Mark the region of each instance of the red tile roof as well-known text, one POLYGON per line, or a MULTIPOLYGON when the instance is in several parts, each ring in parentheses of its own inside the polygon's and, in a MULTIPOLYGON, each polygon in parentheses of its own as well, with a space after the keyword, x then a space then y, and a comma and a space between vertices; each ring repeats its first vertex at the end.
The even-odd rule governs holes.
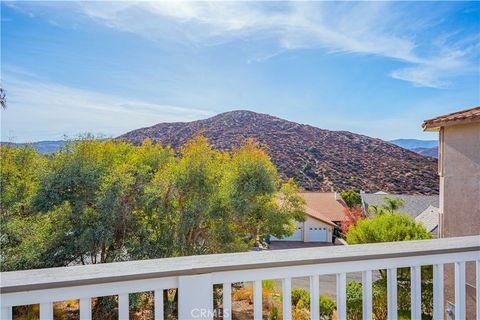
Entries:
POLYGON ((321 213, 307 206, 306 209, 306 211, 307 215, 315 219, 323 222, 332 226, 336 226, 336 224, 331 221, 331 220, 321 213))
POLYGON ((480 106, 478 106, 473 108, 465 110, 459 111, 445 115, 440 116, 424 121, 422 125, 422 128, 427 131, 430 130, 435 130, 440 127, 461 124, 469 123, 480 122, 480 106))
POLYGON ((306 192, 299 194, 306 200, 307 213, 313 217, 323 221, 322 219, 325 219, 329 221, 342 221, 344 217, 344 206, 340 202, 335 199, 335 193, 331 192, 306 192))

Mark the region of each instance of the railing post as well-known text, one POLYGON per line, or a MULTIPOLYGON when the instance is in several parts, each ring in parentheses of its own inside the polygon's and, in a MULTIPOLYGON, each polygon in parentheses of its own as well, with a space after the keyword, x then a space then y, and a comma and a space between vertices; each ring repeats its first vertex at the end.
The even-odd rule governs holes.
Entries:
POLYGON ((311 319, 312 319, 316 320, 320 318, 320 314, 319 295, 319 275, 314 275, 310 277, 310 305, 311 319))
POLYGON ((154 291, 154 319, 157 320, 163 320, 164 318, 164 300, 163 302, 164 296, 163 298, 164 290, 162 289, 158 289, 154 291))
POLYGON ((445 313, 444 306, 444 264, 433 264, 433 299, 434 303, 433 310, 433 319, 438 320, 444 320, 444 311, 445 313))
POLYGON ((13 315, 12 312, 13 312, 12 307, 2 307, 1 310, 1 319, 4 320, 2 319, 8 320, 12 320, 13 315))
POLYGON ((410 279, 411 285, 411 319, 421 319, 422 312, 421 307, 421 266, 412 266, 410 272, 411 270, 411 275, 410 279))
POLYGON ((455 262, 455 320, 464 320, 466 317, 466 290, 465 267, 465 262, 455 262))
POLYGON ((41 303, 40 306, 40 319, 45 320, 53 320, 53 302, 48 302, 46 303, 41 303))
POLYGON ((336 295, 337 305, 337 319, 347 319, 346 297, 346 275, 345 273, 341 273, 336 275, 336 291, 337 297, 336 295))
POLYGON ((129 295, 128 293, 118 294, 118 314, 119 320, 128 320, 129 318, 129 295))
POLYGON ((282 289, 283 293, 282 296, 282 300, 283 310, 282 311, 284 320, 290 320, 292 317, 291 293, 291 278, 284 278, 282 281, 282 289))
POLYGON ((232 303, 231 305, 232 297, 232 285, 229 281, 228 283, 223 283, 223 292, 222 296, 223 302, 223 320, 232 319, 232 303))
POLYGON ((254 320, 262 320, 263 312, 262 307, 262 290, 262 280, 257 280, 255 281, 254 282, 254 293, 253 291, 254 299, 254 320))
POLYGON ((213 319, 213 286, 211 274, 203 274, 205 275, 184 276, 178 277, 178 319, 213 319))
POLYGON ((396 268, 389 268, 391 269, 387 269, 387 293, 388 315, 388 319, 391 320, 397 320, 398 318, 397 303, 397 272, 396 268))
POLYGON ((363 314, 363 319, 367 320, 371 320, 373 316, 372 313, 372 272, 373 271, 369 270, 367 271, 363 271, 362 274, 362 286, 363 306, 362 304, 363 310, 362 308, 363 314))
POLYGON ((84 298, 80 299, 80 319, 83 320, 90 320, 92 319, 91 302, 91 298, 84 298))

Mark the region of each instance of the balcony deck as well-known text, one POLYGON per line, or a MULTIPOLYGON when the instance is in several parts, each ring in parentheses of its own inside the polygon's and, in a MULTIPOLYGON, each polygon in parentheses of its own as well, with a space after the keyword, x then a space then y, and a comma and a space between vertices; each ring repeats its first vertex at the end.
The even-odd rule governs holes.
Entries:
POLYGON ((318 300, 320 275, 335 274, 337 278, 337 319, 346 318, 346 273, 362 271, 364 318, 369 319, 372 315, 372 299, 371 295, 372 271, 387 268, 388 278, 388 297, 389 319, 397 319, 397 293, 396 268, 410 267, 412 275, 412 318, 417 319, 421 312, 420 266, 434 265, 434 319, 442 319, 444 311, 443 298, 443 264, 454 263, 457 275, 456 282, 456 317, 461 318, 465 311, 465 262, 475 260, 478 273, 480 260, 480 236, 359 245, 296 249, 182 257, 150 260, 8 272, 1 273, 0 289, 1 295, 2 319, 11 319, 13 306, 40 303, 41 319, 53 319, 52 302, 79 298, 81 319, 91 319, 91 297, 119 295, 119 319, 128 319, 128 294, 134 292, 155 291, 159 297, 155 301, 156 319, 163 319, 163 301, 159 292, 169 288, 179 288, 179 319, 213 319, 213 284, 224 284, 224 319, 231 318, 231 283, 254 281, 254 319, 262 319, 261 279, 282 279, 283 313, 285 319, 291 319, 291 278, 310 276, 311 308, 312 318, 318 318, 319 312, 318 300))

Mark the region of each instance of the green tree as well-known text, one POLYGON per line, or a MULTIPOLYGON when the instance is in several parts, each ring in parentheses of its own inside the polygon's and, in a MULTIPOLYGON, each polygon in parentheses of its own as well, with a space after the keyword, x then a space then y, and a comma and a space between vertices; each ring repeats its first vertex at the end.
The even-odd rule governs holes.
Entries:
POLYGON ((12 146, 1 144, 0 149, 1 198, 0 207, 1 218, 5 223, 10 217, 21 216, 25 217, 32 212, 31 204, 38 188, 40 175, 46 166, 47 160, 39 155, 33 147, 27 146, 17 148, 12 146))
MULTIPOLYGON (((407 214, 385 212, 375 216, 371 219, 362 219, 354 226, 349 229, 346 239, 349 244, 362 244, 371 243, 416 240, 431 239, 432 235, 428 232, 422 224, 417 223, 407 214)), ((397 271, 397 279, 399 294, 399 311, 408 314, 410 310, 409 298, 410 296, 410 268, 399 268, 397 271)), ((433 275, 431 266, 422 267, 422 298, 422 309, 424 314, 428 316, 433 312, 432 303, 432 279, 433 275)), ((377 282, 377 291, 386 290, 386 284, 387 278, 385 270, 379 270, 380 278, 377 282)), ((383 299, 387 295, 377 292, 376 295, 383 299)), ((384 304, 380 300, 376 302, 379 306, 384 304)))
MULTIPOLYGON (((168 162, 162 172, 158 172, 146 189, 145 196, 146 206, 142 214, 149 219, 144 221, 147 230, 152 230, 148 235, 142 235, 143 239, 137 243, 142 246, 145 240, 152 244, 151 248, 158 254, 162 251, 168 255, 183 255, 202 254, 218 252, 235 251, 243 248, 234 247, 235 238, 232 232, 231 213, 223 203, 220 195, 225 166, 229 159, 228 154, 213 150, 205 137, 196 137, 184 145, 180 150, 178 157, 168 162)), ((153 252, 143 252, 147 257, 151 257, 153 252)))
POLYGON ((116 140, 100 141, 86 136, 78 141, 67 143, 63 149, 47 157, 39 155, 31 148, 17 149, 2 147, 2 223, 2 270, 8 270, 109 262, 133 259, 155 258, 185 255, 242 251, 250 249, 253 243, 268 235, 282 236, 291 234, 295 228, 294 221, 305 220, 304 201, 297 193, 298 187, 293 181, 281 182, 274 166, 264 151, 251 141, 230 153, 213 150, 205 137, 197 137, 180 148, 176 156, 171 149, 156 145, 147 140, 140 147, 116 140))
POLYGON ((340 195, 341 197, 347 206, 347 207, 351 209, 356 207, 360 207, 362 204, 361 194, 351 189, 341 192, 340 195))
POLYGON ((67 144, 62 150, 54 154, 49 162, 45 173, 41 176, 38 191, 33 202, 35 211, 46 214, 53 211, 59 207, 70 206, 70 215, 63 217, 68 220, 63 225, 71 227, 67 230, 62 230, 52 233, 57 237, 46 242, 52 245, 42 255, 43 266, 59 266, 71 263, 98 263, 129 259, 124 254, 126 245, 131 234, 135 233, 137 224, 132 221, 133 213, 140 208, 144 186, 148 183, 155 172, 172 154, 171 150, 152 144, 148 141, 138 147, 119 141, 99 141, 87 137, 81 141, 67 144))
POLYGON ((416 223, 408 214, 394 213, 390 213, 386 214, 378 215, 370 219, 360 219, 357 224, 349 229, 346 239, 349 244, 358 244, 384 242, 429 239, 432 237, 422 224, 416 223))
POLYGON ((369 213, 372 215, 379 215, 387 213, 392 213, 396 212, 403 207, 405 203, 403 199, 391 197, 386 196, 385 198, 384 196, 383 202, 380 206, 370 205, 368 208, 369 213))
POLYGON ((281 184, 275 167, 264 150, 258 147, 253 140, 249 140, 241 147, 234 150, 223 183, 225 190, 224 194, 227 204, 232 210, 238 226, 238 231, 243 232, 252 239, 257 247, 261 245, 261 241, 268 235, 279 237, 291 235, 295 229, 295 221, 303 221, 307 218, 304 209, 304 200, 297 194, 298 186, 291 180, 281 184))

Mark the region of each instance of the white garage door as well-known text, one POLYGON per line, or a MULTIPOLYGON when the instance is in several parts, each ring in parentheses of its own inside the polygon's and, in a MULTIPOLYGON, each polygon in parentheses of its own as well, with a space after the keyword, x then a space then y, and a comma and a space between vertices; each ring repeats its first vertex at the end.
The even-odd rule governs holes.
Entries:
POLYGON ((302 237, 303 229, 302 227, 297 227, 297 228, 294 232, 292 236, 290 237, 285 238, 284 240, 293 241, 302 241, 302 237))
POLYGON ((286 241, 302 241, 302 239, 303 227, 297 227, 292 236, 288 237, 285 237, 281 239, 277 239, 277 238, 272 236, 271 239, 273 241, 277 240, 286 241))
POLYGON ((326 242, 327 240, 327 235, 328 233, 326 228, 316 227, 311 227, 309 231, 309 241, 312 242, 326 242))

